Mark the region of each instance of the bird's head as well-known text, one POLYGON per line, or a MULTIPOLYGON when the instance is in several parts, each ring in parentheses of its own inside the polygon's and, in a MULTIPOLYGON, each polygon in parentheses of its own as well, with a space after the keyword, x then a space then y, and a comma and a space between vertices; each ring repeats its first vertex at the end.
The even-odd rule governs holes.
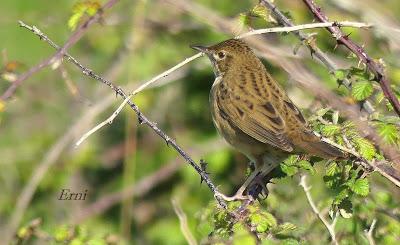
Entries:
POLYGON ((192 48, 206 54, 212 63, 215 75, 218 76, 225 73, 231 69, 235 69, 240 67, 247 63, 249 63, 249 59, 255 57, 250 47, 248 47, 246 43, 240 40, 236 39, 230 39, 208 47, 200 45, 191 45, 192 48))

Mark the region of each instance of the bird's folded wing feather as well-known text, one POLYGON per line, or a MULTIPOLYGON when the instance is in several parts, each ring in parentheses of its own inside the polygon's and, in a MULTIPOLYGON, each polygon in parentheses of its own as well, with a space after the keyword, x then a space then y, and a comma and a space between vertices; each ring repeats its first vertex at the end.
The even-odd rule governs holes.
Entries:
POLYGON ((285 132, 285 122, 281 116, 271 103, 264 98, 262 99, 254 97, 250 98, 242 98, 237 92, 235 95, 234 91, 231 91, 224 96, 225 103, 218 103, 219 110, 221 110, 221 113, 225 114, 230 124, 238 128, 246 134, 255 139, 263 143, 268 144, 289 152, 293 151, 293 147, 290 141, 289 141, 285 132))

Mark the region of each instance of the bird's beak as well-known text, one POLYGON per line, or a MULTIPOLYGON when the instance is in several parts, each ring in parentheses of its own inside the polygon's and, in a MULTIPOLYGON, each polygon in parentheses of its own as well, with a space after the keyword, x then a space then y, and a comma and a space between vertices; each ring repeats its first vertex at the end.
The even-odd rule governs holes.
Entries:
POLYGON ((208 47, 203 46, 199 45, 191 45, 190 47, 201 52, 205 54, 209 54, 210 53, 208 47))

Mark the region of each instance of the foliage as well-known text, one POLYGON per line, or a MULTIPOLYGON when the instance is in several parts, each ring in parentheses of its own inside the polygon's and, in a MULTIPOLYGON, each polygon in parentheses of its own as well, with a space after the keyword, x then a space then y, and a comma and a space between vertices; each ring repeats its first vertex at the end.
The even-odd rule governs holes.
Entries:
MULTIPOLYGON (((299 155, 289 156, 274 172, 274 177, 268 185, 269 196, 247 207, 242 217, 231 216, 239 207, 241 202, 230 202, 228 211, 218 207, 211 193, 191 168, 182 164, 183 160, 151 131, 138 125, 131 111, 125 110, 114 121, 92 136, 78 148, 74 148, 75 139, 110 115, 119 102, 110 91, 100 89, 103 85, 85 77, 74 67, 64 62, 56 69, 44 70, 23 83, 11 100, 0 101, 0 187, 0 207, 0 234, 15 211, 15 204, 34 173, 46 163, 54 162, 41 180, 25 213, 14 238, 14 244, 160 244, 187 244, 181 224, 170 201, 171 197, 179 197, 189 232, 201 244, 256 244, 259 238, 261 244, 328 244, 330 239, 325 227, 313 213, 302 188, 298 185, 300 175, 308 175, 311 194, 321 214, 330 221, 339 213, 335 229, 341 244, 369 244, 364 232, 377 220, 372 236, 376 244, 397 244, 400 235, 399 190, 377 174, 366 171, 352 159, 324 161, 318 158, 299 155), (127 186, 133 186, 135 195, 120 199, 110 206, 78 222, 81 209, 87 208, 108 196, 109 200, 115 200, 117 192, 127 186), (88 199, 84 201, 57 201, 62 188, 78 191, 88 189, 88 199), (115 100, 115 105, 100 110, 97 106, 115 100), (93 119, 89 116, 97 110, 103 111, 93 119), (152 175, 165 167, 166 171, 152 175)), ((181 1, 121 1, 117 5, 101 14, 100 24, 92 25, 80 40, 68 51, 84 64, 124 88, 135 88, 141 83, 193 54, 189 44, 213 44, 232 36, 221 33, 221 22, 214 28, 212 15, 198 16, 174 5, 181 1)), ((144 113, 171 136, 195 159, 204 159, 212 180, 224 194, 233 194, 245 179, 247 158, 220 141, 212 122, 208 104, 209 92, 214 76, 206 60, 197 60, 133 98, 144 113), (176 82, 167 79, 177 76, 176 82)), ((387 144, 398 148, 400 141, 399 127, 400 120, 371 75, 359 61, 323 30, 311 30, 309 39, 301 41, 289 33, 263 35, 271 44, 271 50, 280 50, 283 58, 298 59, 328 87, 348 104, 361 106, 368 100, 375 108, 374 114, 363 116, 387 144), (304 44, 317 45, 342 67, 331 74, 308 51, 304 44), (342 87, 344 78, 350 81, 350 89, 342 87)), ((68 30, 73 30, 100 10, 105 1, 25 1, 5 0, 0 11, 3 17, 1 37, 3 53, 0 74, 0 92, 4 92, 18 76, 55 51, 15 23, 20 18, 38 27, 60 45, 68 38, 68 30)), ((362 137, 353 123, 331 108, 328 101, 321 103, 313 97, 313 91, 305 91, 294 85, 280 66, 279 58, 265 61, 266 67, 282 85, 307 118, 310 125, 317 133, 358 154, 368 161, 378 163, 385 159, 374 142, 362 137)), ((362 44, 371 57, 385 58, 385 68, 395 93, 399 97, 400 65, 398 59, 398 37, 392 32, 377 28, 366 30, 351 30, 350 37, 362 44)), ((194 2, 222 16, 234 17, 240 31, 277 26, 278 22, 256 1, 200 0, 194 2)), ((320 1, 323 8, 333 21, 350 19, 375 23, 373 18, 368 20, 365 7, 344 11, 338 0, 326 5, 320 1)), ((274 1, 294 23, 311 23, 310 13, 288 0, 274 1)), ((391 20, 400 16, 400 1, 375 2, 368 0, 362 3, 391 20)))

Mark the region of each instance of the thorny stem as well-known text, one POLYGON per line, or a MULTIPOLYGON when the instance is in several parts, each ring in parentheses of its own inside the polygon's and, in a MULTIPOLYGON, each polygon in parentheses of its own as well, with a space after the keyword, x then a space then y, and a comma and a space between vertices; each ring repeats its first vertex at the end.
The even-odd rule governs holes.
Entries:
MULTIPOLYGON (((128 100, 127 104, 131 107, 131 108, 137 115, 139 123, 146 125, 149 127, 167 143, 167 145, 172 146, 197 172, 213 193, 216 199, 220 205, 224 208, 228 207, 226 203, 218 194, 219 193, 216 186, 212 182, 206 172, 202 170, 200 166, 175 142, 175 140, 170 137, 159 128, 157 127, 156 123, 148 119, 132 101, 128 100)), ((101 82, 109 87, 114 90, 116 94, 121 96, 123 99, 127 99, 129 96, 121 88, 117 86, 112 82, 100 76, 95 73, 90 69, 86 67, 79 62, 72 56, 65 52, 63 55, 66 59, 78 67, 82 72, 84 74, 92 78, 101 82)), ((20 21, 20 25, 25 28, 31 31, 38 36, 43 40, 47 42, 54 48, 58 50, 59 46, 56 44, 37 28, 36 27, 32 27, 20 21)))
MULTIPOLYGON (((400 104, 397 98, 391 88, 390 83, 383 69, 382 65, 380 65, 371 58, 360 45, 357 44, 348 37, 350 36, 343 33, 338 26, 331 26, 326 28, 336 39, 338 45, 344 45, 360 59, 366 66, 371 73, 375 75, 374 80, 379 83, 384 94, 384 95, 389 101, 393 107, 396 113, 400 116, 400 104)), ((317 6, 313 0, 302 0, 307 6, 313 14, 319 21, 324 23, 329 22, 327 16, 324 14, 319 6, 317 6)))
MULTIPOLYGON (((298 37, 300 41, 307 45, 310 50, 313 57, 315 57, 323 63, 329 70, 333 74, 338 68, 337 64, 328 57, 322 50, 318 48, 315 42, 309 41, 309 36, 300 31, 294 31, 293 34, 298 37)), ((260 0, 260 3, 270 10, 273 15, 277 20, 281 24, 285 26, 291 27, 295 25, 269 0, 260 0)), ((363 109, 371 115, 375 110, 370 101, 366 100, 363 104, 363 109)), ((351 82, 346 78, 341 82, 347 89, 351 89, 351 82)))

